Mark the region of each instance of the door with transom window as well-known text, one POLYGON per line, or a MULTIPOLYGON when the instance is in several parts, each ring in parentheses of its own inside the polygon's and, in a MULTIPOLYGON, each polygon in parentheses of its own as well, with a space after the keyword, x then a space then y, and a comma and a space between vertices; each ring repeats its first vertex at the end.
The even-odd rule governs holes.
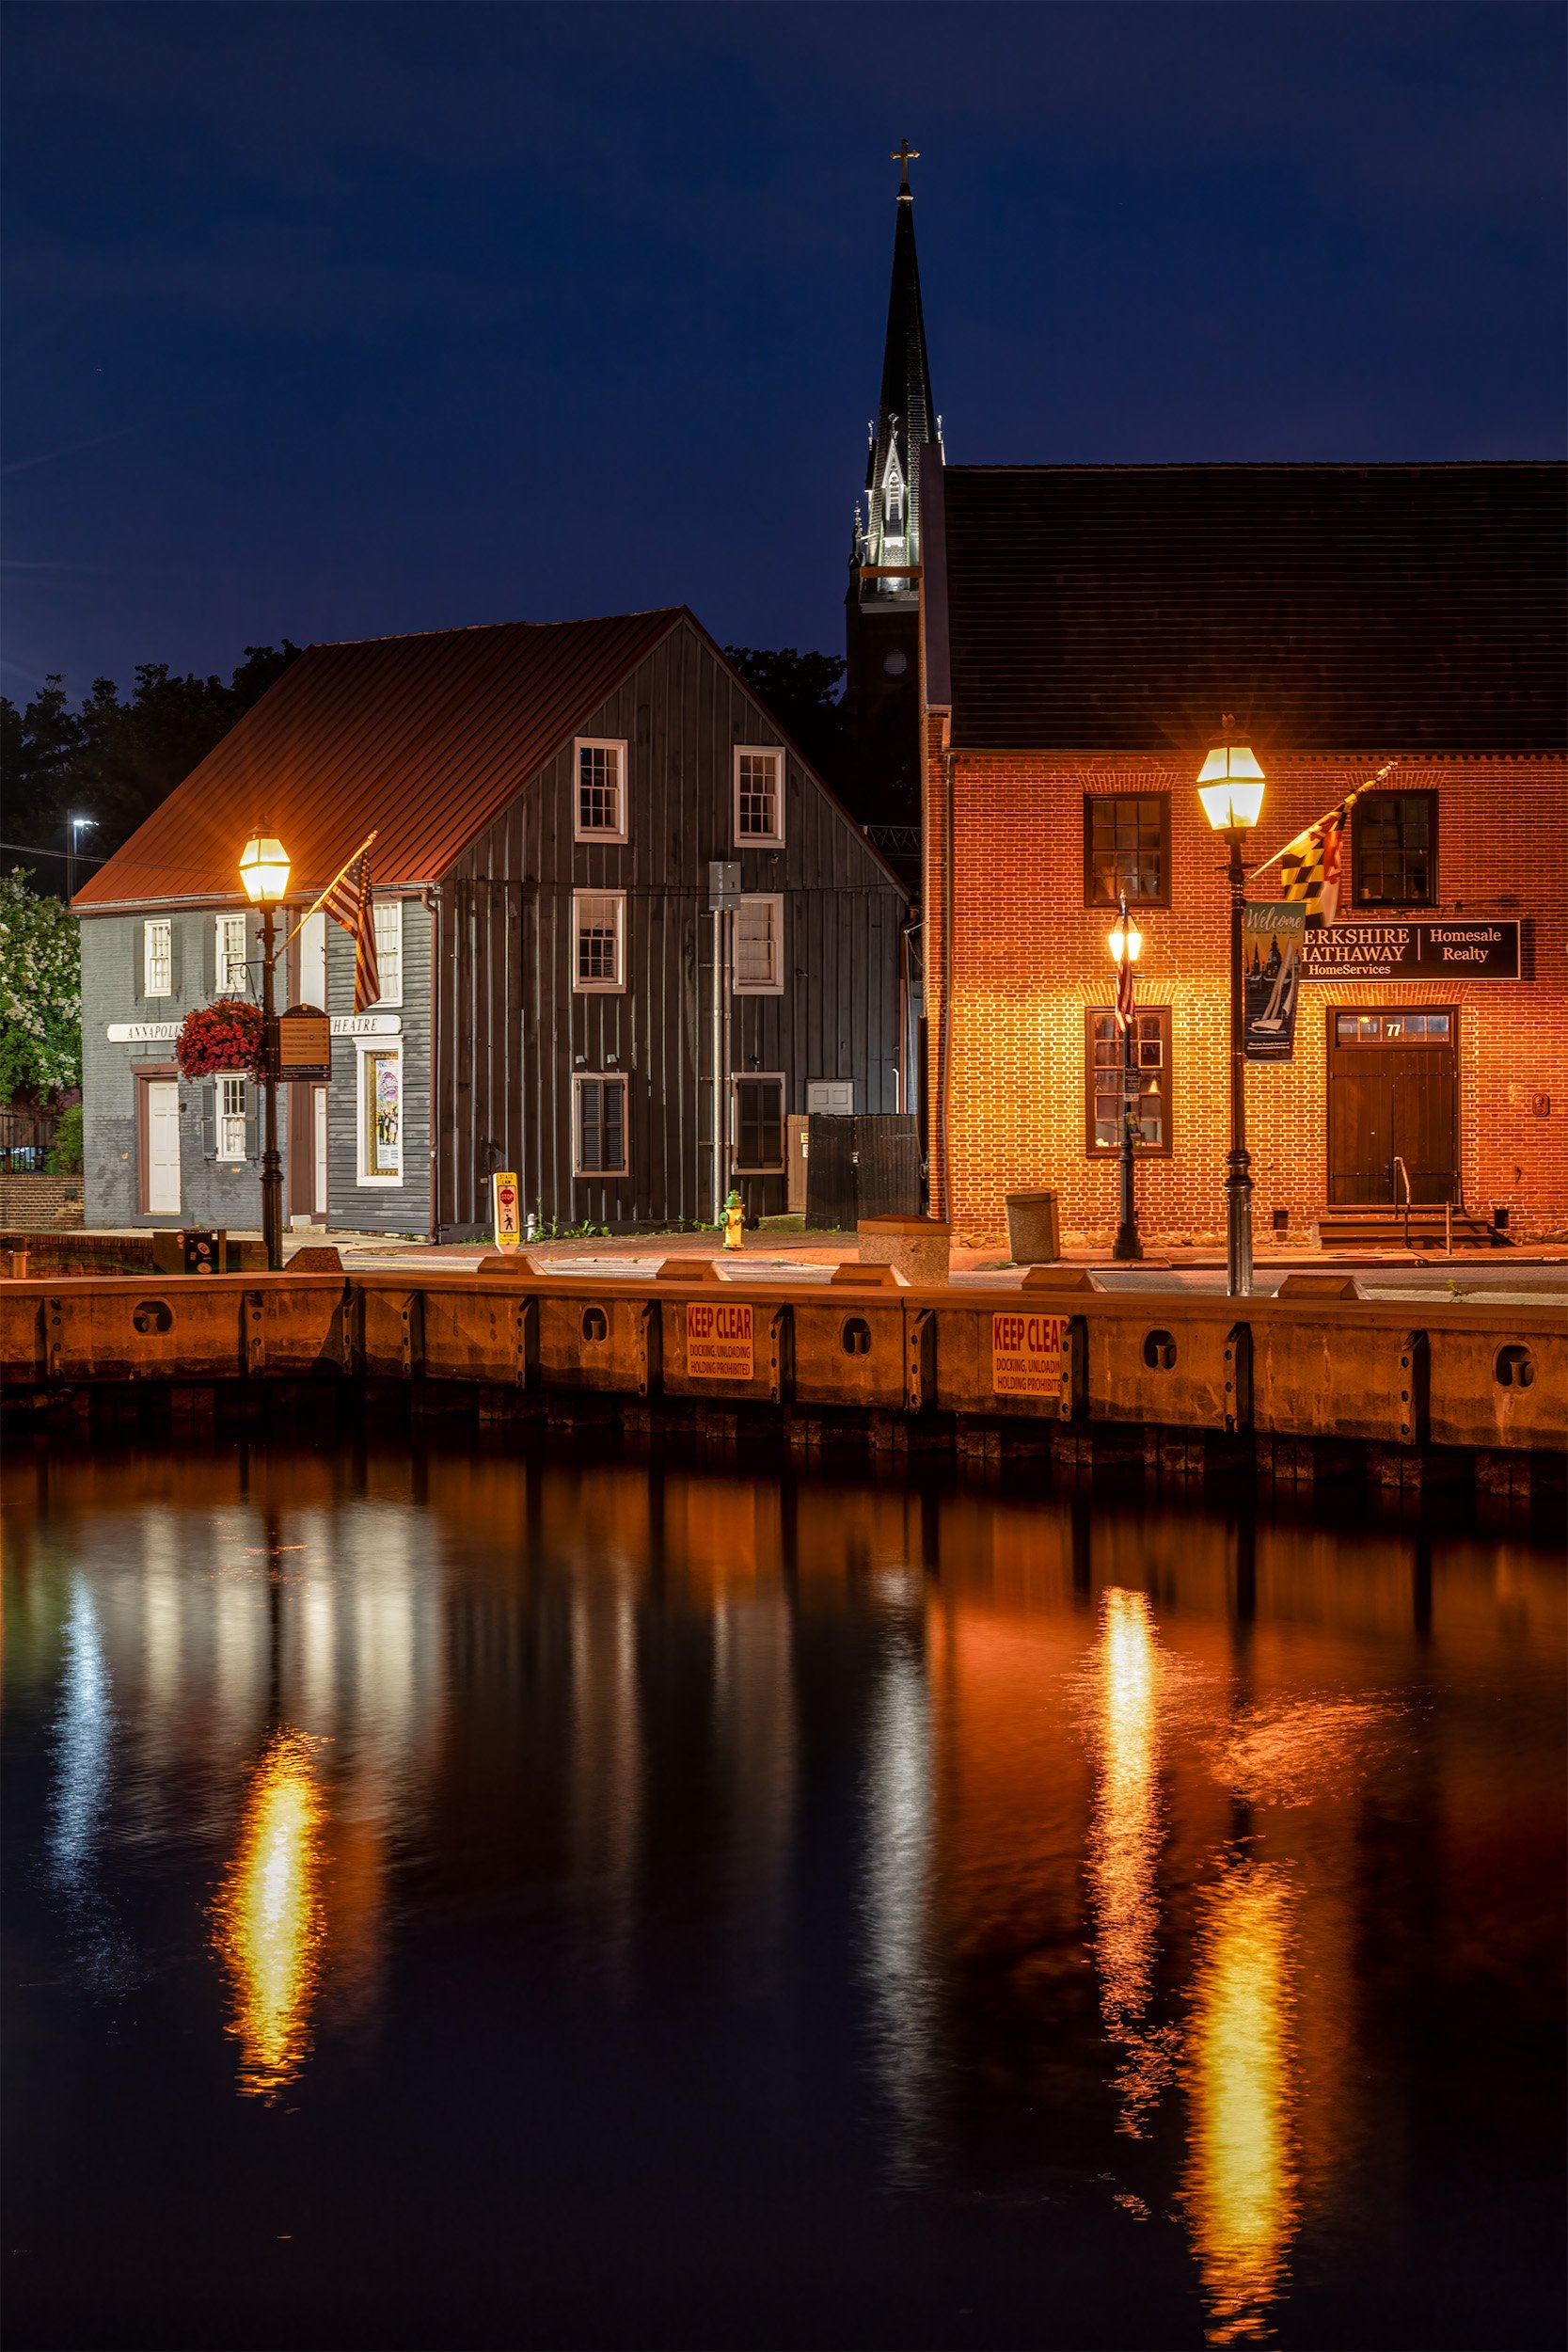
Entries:
POLYGON ((1406 1198, 1399 1163, 1409 1177, 1409 1198, 1417 1203, 1460 1201, 1458 1161, 1457 1013, 1422 1008, 1328 1011, 1329 1204, 1333 1205, 1393 1205, 1406 1198))

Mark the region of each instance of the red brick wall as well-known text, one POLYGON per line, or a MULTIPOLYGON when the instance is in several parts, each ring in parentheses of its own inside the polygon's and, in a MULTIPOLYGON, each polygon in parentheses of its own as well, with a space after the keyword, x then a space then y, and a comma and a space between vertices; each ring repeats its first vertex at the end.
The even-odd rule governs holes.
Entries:
MULTIPOLYGON (((1107 912, 1083 906, 1083 795, 1153 789, 1171 794, 1172 907, 1140 911, 1139 1003, 1172 1009, 1173 1156, 1138 1162, 1138 1205, 1147 1243, 1215 1237, 1224 1228, 1223 1165, 1227 1145, 1228 932, 1223 848, 1202 819, 1190 760, 958 752, 952 755, 954 909, 946 1137, 952 1200, 944 1197, 936 1107, 943 1011, 943 721, 927 719, 927 976, 930 1050, 933 1201, 974 1235, 1001 1232, 1007 1190, 1051 1185, 1060 1193, 1064 1232, 1107 1242, 1117 1220, 1117 1162, 1087 1155, 1085 1143, 1084 1009, 1111 1003, 1115 969, 1106 949, 1107 912)), ((1387 787, 1438 790, 1440 913, 1525 917, 1535 977, 1516 983, 1308 984, 1301 990, 1293 1063, 1247 1067, 1256 1232, 1267 1236, 1277 1207, 1299 1240, 1327 1202, 1326 1012, 1370 1004, 1458 1006, 1461 1176, 1467 1206, 1508 1205, 1512 1234, 1568 1234, 1568 760, 1523 757, 1402 759, 1387 787)), ((1384 757, 1286 756, 1267 756, 1268 787, 1249 868, 1369 777, 1384 757)), ((1277 896, 1277 868, 1252 887, 1254 897, 1277 896)))

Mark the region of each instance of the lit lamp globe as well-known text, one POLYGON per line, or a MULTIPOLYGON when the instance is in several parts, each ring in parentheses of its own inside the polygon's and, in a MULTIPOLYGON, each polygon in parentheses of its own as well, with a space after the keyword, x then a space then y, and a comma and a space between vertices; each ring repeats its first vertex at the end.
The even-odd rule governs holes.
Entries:
POLYGON ((1222 723, 1222 735, 1209 750, 1197 779, 1198 794, 1212 829, 1223 834, 1238 834, 1250 831, 1259 821, 1266 779, 1251 747, 1237 739, 1234 721, 1227 715, 1222 723))
POLYGON ((1143 943, 1142 934, 1129 919, 1124 916, 1107 936, 1107 946, 1115 961, 1119 964, 1124 961, 1135 963, 1139 959, 1143 943))
POLYGON ((240 872, 243 884, 251 902, 261 907, 275 906, 281 902, 287 891, 291 869, 291 861, 281 843, 276 837, 258 834, 247 842, 240 863, 240 872))

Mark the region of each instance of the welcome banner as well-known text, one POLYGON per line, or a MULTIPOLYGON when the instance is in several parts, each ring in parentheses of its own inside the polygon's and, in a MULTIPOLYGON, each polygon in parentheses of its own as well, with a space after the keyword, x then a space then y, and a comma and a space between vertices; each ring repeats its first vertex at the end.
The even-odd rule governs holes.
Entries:
POLYGON ((1247 902, 1243 911, 1244 1049, 1247 1060, 1279 1062, 1292 1059, 1295 1015, 1307 910, 1304 901, 1247 902))

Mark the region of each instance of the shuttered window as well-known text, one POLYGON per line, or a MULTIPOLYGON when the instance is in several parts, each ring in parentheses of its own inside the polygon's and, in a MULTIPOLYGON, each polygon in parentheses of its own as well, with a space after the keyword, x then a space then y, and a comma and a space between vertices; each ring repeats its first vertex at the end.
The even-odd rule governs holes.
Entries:
POLYGON ((625 893, 615 892, 578 892, 573 895, 575 949, 574 986, 578 991, 617 991, 624 986, 624 949, 625 893))
POLYGON ((578 1077, 575 1081, 576 1102, 576 1172, 580 1175, 626 1173, 626 1080, 622 1076, 578 1077))
POLYGON ((735 987, 736 993, 775 993, 783 991, 783 924, 784 903, 782 895, 742 897, 736 917, 735 987))
POLYGON ((150 998, 170 996, 173 993, 172 950, 172 923, 168 917, 147 920, 144 926, 144 994, 150 998))
POLYGON ((745 1172, 762 1172, 782 1169, 784 1164, 784 1079, 779 1075, 739 1078, 735 1081, 736 1168, 745 1172))

